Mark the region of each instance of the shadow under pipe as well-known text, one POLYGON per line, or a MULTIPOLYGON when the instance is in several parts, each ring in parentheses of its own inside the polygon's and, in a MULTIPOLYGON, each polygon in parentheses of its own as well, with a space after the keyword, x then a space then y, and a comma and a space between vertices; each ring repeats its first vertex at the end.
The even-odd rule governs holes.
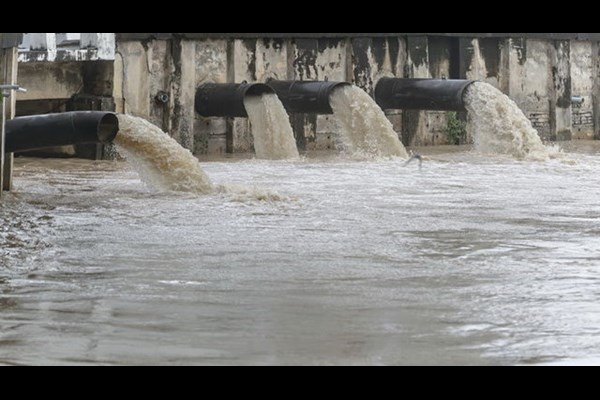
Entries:
POLYGON ((446 111, 466 111, 464 103, 464 94, 469 85, 477 81, 472 80, 452 79, 424 79, 392 78, 383 77, 377 82, 374 92, 374 97, 377 104, 383 109, 433 110, 446 111))
POLYGON ((110 143, 118 133, 119 127, 117 116, 113 113, 94 111, 75 111, 70 112, 17 117, 6 122, 6 133, 5 152, 8 153, 40 149, 50 147, 79 144, 110 143))
POLYGON ((266 84, 274 89, 285 108, 288 113, 332 114, 333 112, 329 100, 331 93, 338 87, 352 85, 348 82, 338 81, 295 81, 269 80, 266 84))

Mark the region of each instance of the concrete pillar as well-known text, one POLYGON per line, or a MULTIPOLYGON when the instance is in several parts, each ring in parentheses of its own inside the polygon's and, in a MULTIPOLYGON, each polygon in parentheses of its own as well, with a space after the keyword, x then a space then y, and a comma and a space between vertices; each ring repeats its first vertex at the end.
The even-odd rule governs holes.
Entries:
MULTIPOLYGON (((439 37, 428 37, 428 67, 431 78, 437 79, 448 78, 452 75, 451 66, 453 56, 457 58, 458 54, 452 54, 454 42, 455 38, 439 37)), ((422 139, 421 144, 435 145, 448 144, 447 133, 447 112, 443 111, 424 111, 426 131, 426 136, 422 139)))
MULTIPOLYGON (((17 49, 14 47, 6 49, 0 49, 0 82, 3 84, 16 84, 17 78, 17 49)), ((5 154, 4 149, 4 130, 2 133, 0 153, 0 195, 3 190, 11 190, 12 184, 13 154, 5 154)), ((15 113, 16 93, 12 92, 10 97, 4 101, 6 120, 14 118, 15 113)), ((3 125, 2 130, 5 129, 3 125)))
POLYGON ((169 40, 152 40, 145 45, 149 77, 148 81, 149 93, 149 97, 147 101, 149 105, 149 121, 158 126, 167 133, 171 133, 171 124, 170 115, 173 102, 173 97, 171 91, 171 86, 175 70, 173 65, 172 50, 172 42, 169 40), (157 96, 165 93, 169 95, 169 100, 165 103, 157 100, 157 96))
POLYGON ((194 120, 195 116, 194 103, 195 92, 196 88, 194 84, 195 75, 195 42, 190 40, 178 39, 173 39, 173 58, 174 72, 171 84, 171 89, 173 105, 173 110, 171 114, 171 123, 172 135, 182 146, 194 153, 194 120))
MULTIPOLYGON (((232 83, 264 81, 264 79, 258 80, 259 68, 257 61, 257 39, 253 38, 249 39, 236 39, 228 43, 228 75, 227 80, 232 83)), ((254 148, 249 118, 227 118, 226 149, 226 153, 243 152, 252 152, 254 148)))
POLYGON ((143 45, 138 42, 131 41, 129 42, 119 42, 119 53, 123 56, 122 61, 122 71, 115 70, 115 73, 122 73, 122 77, 117 80, 123 84, 121 88, 115 86, 115 90, 120 93, 123 100, 123 112, 136 116, 144 118, 149 118, 150 112, 150 96, 149 83, 150 67, 148 62, 147 53, 143 45))
POLYGON ((500 60, 498 78, 498 88, 504 93, 508 95, 510 90, 510 83, 511 71, 510 67, 511 47, 511 39, 502 39, 499 45, 500 47, 500 60))
MULTIPOLYGON (((406 78, 431 78, 429 69, 428 40, 426 36, 407 36, 407 59, 404 74, 406 78)), ((405 146, 423 145, 428 132, 427 128, 425 111, 409 110, 404 110, 402 120, 402 141, 405 146)))
POLYGON ((550 139, 555 140, 571 140, 571 88, 572 84, 571 73, 570 50, 570 43, 567 39, 566 41, 556 41, 548 46, 549 54, 548 58, 552 66, 552 70, 549 74, 549 82, 548 95, 550 104, 549 109, 550 113, 549 117, 550 121, 550 139))
MULTIPOLYGON (((385 39, 385 43, 383 43, 384 51, 383 58, 376 50, 374 55, 377 61, 377 69, 374 75, 374 84, 375 86, 381 77, 404 77, 405 67, 407 60, 406 40, 402 37, 390 37, 385 39)), ((403 111, 401 110, 392 109, 383 111, 391 122, 400 140, 402 139, 402 121, 403 111)), ((348 61, 352 67, 352 57, 348 61)))
POLYGON ((472 38, 469 42, 463 42, 466 46, 464 50, 466 67, 465 74, 465 78, 468 79, 485 81, 487 77, 487 71, 485 59, 483 57, 480 47, 480 39, 476 38, 472 38))
MULTIPOLYGON (((318 80, 318 71, 316 63, 318 52, 318 43, 317 39, 297 39, 294 44, 290 55, 291 59, 289 64, 292 69, 291 80, 318 80)), ((300 113, 291 115, 291 124, 296 137, 297 148, 301 153, 306 151, 309 146, 309 142, 314 141, 316 134, 316 128, 317 116, 313 114, 303 114, 300 113)))
MULTIPOLYGON (((554 45, 546 40, 518 38, 512 38, 509 57, 510 79, 508 86, 508 96, 514 100, 532 124, 533 128, 537 130, 540 137, 544 140, 554 140, 556 136, 555 121, 556 110, 552 108, 556 105, 553 77, 553 68, 558 68, 557 59, 551 55, 555 49, 554 45)), ((561 68, 566 67, 562 64, 561 68)))
POLYGON ((593 84, 592 99, 593 107, 594 139, 600 140, 600 42, 593 42, 592 46, 593 70, 593 84))
MULTIPOLYGON (((229 50, 228 40, 224 39, 206 39, 196 41, 194 48, 194 56, 195 82, 187 82, 188 85, 194 84, 195 89, 201 84, 206 82, 217 83, 223 83, 228 82, 228 70, 229 50)), ((226 149, 226 143, 227 125, 226 118, 216 117, 203 117, 196 113, 193 127, 194 135, 194 154, 215 154, 224 153, 226 149)))
POLYGON ((364 38, 353 38, 352 43, 353 69, 353 83, 364 90, 372 96, 374 91, 373 72, 372 70, 375 63, 374 62, 372 52, 372 38, 364 38))
MULTIPOLYGON (((324 38, 318 40, 315 64, 318 73, 317 80, 340 81, 346 81, 346 64, 347 60, 346 53, 351 51, 344 39, 324 38)), ((336 133, 338 129, 336 118, 332 115, 317 115, 315 122, 315 131, 312 140, 307 142, 307 150, 325 150, 334 149, 336 145, 336 133)))
POLYGON ((576 140, 583 139, 589 140, 594 138, 593 105, 594 64, 596 60, 593 54, 593 42, 588 41, 572 40, 570 44, 570 59, 571 95, 581 97, 584 102, 571 104, 571 111, 572 139, 576 140))

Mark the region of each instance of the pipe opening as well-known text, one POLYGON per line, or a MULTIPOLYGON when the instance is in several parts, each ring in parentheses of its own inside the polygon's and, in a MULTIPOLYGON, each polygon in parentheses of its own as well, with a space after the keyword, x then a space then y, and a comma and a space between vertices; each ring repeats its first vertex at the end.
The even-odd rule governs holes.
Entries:
POLYGON ((204 83, 197 88, 195 99, 195 109, 202 117, 248 117, 244 104, 244 98, 247 96, 259 96, 269 93, 274 93, 274 90, 269 86, 262 83, 204 83))
POLYGON ((109 143, 113 141, 117 134, 119 129, 118 117, 114 114, 105 114, 100 120, 98 124, 98 140, 102 143, 109 143))
POLYGON ((113 113, 94 111, 77 111, 70 112, 17 117, 6 122, 6 140, 5 149, 6 153, 41 149, 58 146, 81 144, 108 143, 114 139, 119 129, 117 116, 113 113))

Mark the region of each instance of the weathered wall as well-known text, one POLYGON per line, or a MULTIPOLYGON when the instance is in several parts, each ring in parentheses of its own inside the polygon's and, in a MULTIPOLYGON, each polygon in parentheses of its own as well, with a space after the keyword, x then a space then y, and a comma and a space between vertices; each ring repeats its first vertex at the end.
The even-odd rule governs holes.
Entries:
MULTIPOLYGON (((235 68, 235 58, 231 55, 233 43, 223 39, 210 40, 210 39, 196 41, 194 54, 186 55, 195 60, 195 83, 194 88, 205 82, 218 83, 233 82, 233 76, 229 80, 230 70, 235 68)), ((228 122, 225 118, 204 118, 195 113, 195 118, 193 122, 194 141, 192 150, 198 153, 225 153, 227 144, 228 122)), ((186 105, 193 107, 193 105, 186 105)))
MULTIPOLYGON (((310 38, 297 40, 289 43, 290 59, 292 69, 289 73, 287 79, 298 80, 315 80, 348 81, 348 77, 350 61, 347 59, 349 43, 344 39, 331 38, 315 39, 310 38)), ((315 115, 299 114, 291 117, 299 149, 306 150, 332 149, 335 145, 335 133, 337 129, 336 123, 332 115, 315 115)))
MULTIPOLYGON (((264 82, 268 79, 338 80, 351 81, 371 94, 378 79, 384 76, 427 78, 459 78, 478 79, 496 86, 518 103, 544 139, 555 140, 598 138, 600 123, 598 40, 594 35, 572 34, 408 34, 356 34, 351 37, 344 34, 291 36, 287 34, 269 34, 265 37, 255 34, 147 34, 137 37, 118 33, 114 83, 114 95, 118 110, 147 118, 167 131, 187 148, 198 154, 253 151, 253 141, 251 128, 246 118, 203 118, 193 111, 193 100, 196 87, 205 82, 264 82), (170 95, 168 103, 159 103, 154 99, 160 91, 170 95), (571 106, 571 96, 582 96, 584 101, 581 107, 571 106)), ((446 112, 385 110, 405 145, 445 144, 446 112)), ((334 149, 337 127, 333 117, 324 115, 290 115, 298 146, 301 150, 334 149)))
MULTIPOLYGON (((247 119, 203 118, 192 112, 194 87, 184 84, 193 80, 195 87, 204 82, 263 82, 268 79, 339 80, 351 81, 371 94, 378 79, 383 76, 437 78, 441 77, 479 79, 498 87, 516 101, 545 139, 591 138, 598 134, 594 122, 594 78, 595 65, 592 50, 598 48, 588 41, 579 41, 490 37, 480 38, 412 35, 396 37, 318 38, 176 39, 170 40, 128 41, 118 43, 118 54, 124 57, 123 92, 125 111, 145 117, 174 134, 180 142, 196 153, 214 153, 252 151, 252 135, 247 119), (170 92, 174 97, 169 105, 157 105, 153 99, 159 90, 170 92), (571 107, 570 94, 585 96, 582 108, 571 107), (186 78, 178 78, 178 70, 185 71, 186 78)), ((446 112, 387 110, 388 116, 406 145, 445 144, 446 112)), ((299 149, 310 150, 334 148, 336 127, 333 116, 291 115, 299 149)))
POLYGON ((548 46, 552 45, 545 41, 535 39, 529 40, 518 39, 510 41, 509 58, 509 74, 508 94, 520 107, 536 129, 542 138, 547 138, 550 134, 550 114, 549 81, 552 67, 548 55, 548 46))
POLYGON ((572 115, 571 119, 572 127, 572 134, 574 139, 594 139, 593 99, 594 91, 594 70, 593 45, 591 42, 577 41, 572 41, 570 54, 571 82, 571 92, 573 96, 579 96, 583 98, 583 104, 572 104, 572 115))
MULTIPOLYGON (((230 45, 230 65, 229 74, 233 82, 252 81, 264 82, 271 78, 280 80, 288 78, 288 71, 291 67, 288 63, 288 47, 282 39, 251 39, 234 41, 230 45)), ((253 152, 253 141, 248 118, 235 118, 228 127, 231 134, 228 140, 228 150, 232 149, 233 152, 253 152)))
POLYGON ((589 41, 512 38, 508 39, 496 38, 472 39, 473 50, 465 60, 467 78, 484 80, 500 89, 515 101, 531 121, 544 140, 564 140, 593 138, 598 128, 594 128, 593 117, 593 108, 594 62, 598 56, 593 54, 594 42, 589 41), (571 96, 584 96, 584 102, 580 107, 571 104, 571 96))
POLYGON ((592 99, 593 105, 594 135, 595 140, 600 140, 600 42, 592 42, 593 84, 592 99))

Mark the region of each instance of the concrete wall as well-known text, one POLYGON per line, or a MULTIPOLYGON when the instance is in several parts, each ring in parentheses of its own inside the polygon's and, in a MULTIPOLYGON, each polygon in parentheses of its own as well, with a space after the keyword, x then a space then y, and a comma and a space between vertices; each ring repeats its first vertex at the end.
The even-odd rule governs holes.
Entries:
MULTIPOLYGON (((212 38, 207 34, 163 35, 164 39, 138 39, 118 33, 116 71, 115 100, 123 111, 147 118, 172 134, 183 145, 197 154, 253 151, 252 131, 246 118, 202 118, 192 111, 195 87, 205 82, 264 82, 269 78, 311 80, 340 80, 353 82, 371 94, 378 79, 385 76, 425 78, 465 78, 486 81, 509 95, 524 111, 544 139, 551 140, 586 139, 598 137, 598 110, 600 101, 594 89, 598 87, 598 41, 570 39, 567 35, 521 37, 493 35, 469 37, 464 34, 432 36, 415 34, 362 34, 351 37, 274 37, 261 37, 251 33, 239 39, 230 34, 212 38), (160 90, 172 96, 169 104, 157 104, 154 98, 160 90), (571 95, 584 97, 584 101, 580 108, 571 105, 571 95)), ((445 143, 446 112, 388 110, 387 114, 405 145, 428 145, 445 143)), ((331 149, 335 147, 336 123, 331 115, 291 115, 291 121, 301 150, 331 149)))
MULTIPOLYGON (((600 60, 600 34, 404 34, 400 33, 324 34, 195 33, 169 34, 116 34, 116 48, 113 60, 81 62, 67 56, 60 58, 62 62, 51 63, 41 54, 20 55, 20 81, 30 92, 18 99, 67 99, 77 93, 111 97, 117 110, 146 118, 168 132, 185 147, 197 154, 253 151, 253 139, 248 120, 244 118, 203 118, 194 111, 195 88, 204 82, 264 82, 268 79, 339 80, 352 82, 372 94, 377 80, 384 76, 424 78, 463 78, 484 80, 515 99, 545 140, 559 140, 600 138, 600 60), (579 106, 571 105, 571 96, 583 96, 584 102, 579 106), (157 101, 156 96, 163 93, 169 95, 167 103, 157 101), (96 71, 92 65, 103 63, 96 71)), ((406 145, 429 145, 446 143, 446 112, 385 110, 399 136, 406 145)), ((335 148, 337 127, 332 115, 290 115, 299 149, 308 151, 335 148)))
POLYGON ((595 135, 594 130, 594 120, 593 116, 594 112, 594 102, 593 98, 594 94, 594 71, 593 44, 590 42, 578 41, 572 41, 570 50, 571 86, 571 94, 574 96, 579 96, 583 98, 583 104, 573 105, 571 111, 572 135, 574 139, 593 139, 595 135))
POLYGON ((35 63, 21 63, 19 66, 19 80, 21 85, 27 88, 27 93, 22 93, 18 95, 18 100, 21 101, 41 99, 68 99, 74 94, 79 92, 83 85, 83 78, 80 63, 73 62, 61 63, 33 62, 35 63))

